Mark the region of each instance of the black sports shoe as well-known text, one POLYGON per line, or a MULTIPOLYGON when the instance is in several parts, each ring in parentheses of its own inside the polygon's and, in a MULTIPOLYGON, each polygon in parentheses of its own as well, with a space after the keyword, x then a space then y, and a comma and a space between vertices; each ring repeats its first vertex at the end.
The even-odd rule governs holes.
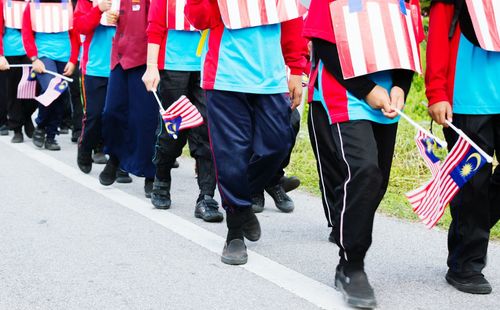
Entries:
POLYGON ((33 134, 32 141, 36 147, 42 148, 44 145, 46 137, 46 134, 44 129, 36 128, 33 134))
POLYGON ((32 121, 30 120, 32 119, 27 119, 25 124, 24 125, 24 130, 27 137, 31 139, 33 136, 34 131, 35 129, 32 121))
POLYGON ((65 125, 62 125, 59 129, 59 133, 62 134, 69 134, 69 127, 65 125))
POLYGON ((133 181, 128 172, 125 171, 121 169, 118 169, 116 173, 116 181, 117 183, 126 184, 130 183, 133 181))
POLYGON ((243 240, 239 239, 234 239, 229 242, 226 241, 221 257, 221 261, 226 264, 233 265, 242 265, 247 263, 248 259, 247 251, 246 246, 243 240))
POLYGON ((61 150, 61 148, 58 143, 54 138, 48 138, 45 140, 44 147, 45 149, 53 151, 57 151, 61 150))
POLYGON ((158 209, 169 209, 171 205, 170 192, 170 190, 171 182, 166 181, 168 182, 160 181, 159 179, 155 178, 151 195, 151 201, 154 207, 158 209))
POLYGON ((99 175, 99 180, 102 185, 108 186, 114 183, 116 179, 116 176, 119 164, 117 160, 109 159, 103 170, 99 175))
POLYGON ((279 182, 286 193, 292 191, 300 186, 301 182, 299 178, 294 176, 289 177, 285 176, 282 176, 279 182))
POLYGON ((8 127, 6 125, 2 125, 1 127, 0 125, 0 136, 7 136, 9 133, 8 127))
POLYGON ((81 130, 75 130, 77 131, 72 131, 71 142, 76 143, 77 143, 79 138, 81 135, 81 130))
POLYGON ((24 137, 21 131, 17 131, 19 132, 14 132, 14 134, 11 140, 11 143, 20 143, 24 142, 24 137))
POLYGON ((144 189, 146 199, 147 198, 151 198, 151 196, 153 188, 154 179, 149 178, 145 178, 144 189))
POLYGON ((461 276, 453 271, 448 271, 445 277, 447 282, 458 290, 466 293, 475 294, 489 294, 492 292, 492 288, 489 282, 485 279, 484 275, 480 274, 475 275, 466 277, 461 276))
POLYGON ((294 209, 294 204, 293 200, 289 197, 281 186, 280 184, 273 186, 265 189, 266 191, 273 199, 277 208, 283 212, 288 213, 292 212, 294 209))
POLYGON ((87 174, 91 172, 92 167, 92 163, 91 152, 85 151, 80 145, 77 149, 77 164, 79 168, 82 172, 87 174))
POLYGON ((254 213, 259 213, 263 212, 265 203, 264 193, 261 193, 253 197, 252 198, 252 209, 254 213))
POLYGON ((218 202, 208 195, 204 195, 204 196, 199 198, 195 208, 194 215, 196 218, 200 218, 207 222, 221 222, 224 218, 222 213, 218 209, 219 207, 218 202))
POLYGON ((179 168, 180 166, 179 162, 176 160, 175 160, 174 164, 173 162, 172 168, 179 168))
POLYGON ((94 149, 94 153, 92 156, 92 161, 96 164, 106 164, 108 160, 106 156, 102 151, 102 149, 96 149, 95 151, 94 149))
POLYGON ((377 305, 373 289, 369 282, 366 274, 362 268, 346 272, 345 267, 338 265, 336 270, 335 281, 336 289, 340 291, 343 295, 345 302, 352 307, 373 309, 377 305))

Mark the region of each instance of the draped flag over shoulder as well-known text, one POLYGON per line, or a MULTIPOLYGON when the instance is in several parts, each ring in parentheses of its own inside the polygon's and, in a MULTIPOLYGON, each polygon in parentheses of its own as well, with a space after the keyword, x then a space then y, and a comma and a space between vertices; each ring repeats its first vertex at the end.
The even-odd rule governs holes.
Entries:
POLYGON ((436 175, 434 175, 430 181, 422 186, 406 194, 407 197, 414 211, 428 228, 434 227, 443 215, 447 205, 453 198, 461 187, 474 176, 474 174, 488 161, 483 155, 464 138, 460 136, 457 142, 444 161, 436 175))
POLYGON ((42 94, 34 98, 44 106, 48 106, 58 98, 68 87, 68 83, 60 78, 61 77, 54 77, 50 82, 48 87, 46 91, 42 94))
POLYGON ((191 128, 197 127, 203 124, 203 118, 198 110, 190 101, 186 96, 182 96, 175 102, 165 111, 160 110, 166 129, 168 134, 176 140, 179 132, 179 131, 191 128))
POLYGON ((434 153, 434 147, 441 148, 442 146, 438 143, 431 137, 419 129, 415 137, 415 141, 418 149, 427 166, 431 172, 432 176, 434 176, 439 172, 440 164, 440 160, 434 153))
POLYGON ((22 67, 22 71, 23 71, 21 79, 19 84, 18 85, 17 94, 17 98, 20 99, 31 99, 35 98, 36 94, 36 73, 31 70, 31 67, 22 67))
POLYGON ((480 45, 484 50, 500 52, 500 1, 496 0, 466 0, 468 10, 470 15, 474 30, 480 45))
POLYGON ((167 11, 166 14, 167 22, 166 20, 167 29, 170 29, 184 31, 197 31, 188 21, 184 14, 184 8, 187 0, 167 0, 166 7, 167 11))

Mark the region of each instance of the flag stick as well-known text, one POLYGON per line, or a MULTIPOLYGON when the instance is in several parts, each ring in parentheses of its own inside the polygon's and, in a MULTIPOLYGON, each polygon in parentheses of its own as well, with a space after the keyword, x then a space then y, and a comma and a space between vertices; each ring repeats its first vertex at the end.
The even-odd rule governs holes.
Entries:
POLYGON ((165 113, 165 109, 164 111, 161 101, 158 96, 156 92, 156 91, 151 92, 153 93, 156 100, 160 109, 161 113, 163 114, 165 113))
POLYGON ((412 125, 416 128, 420 130, 430 137, 432 138, 439 143, 442 147, 446 147, 447 146, 447 142, 442 140, 438 138, 430 132, 417 123, 399 109, 395 109, 396 112, 402 117, 406 120, 412 125))
POLYGON ((451 128, 460 136, 473 146, 487 161, 489 163, 491 163, 493 160, 494 159, 485 152, 471 139, 460 129, 458 128, 454 125, 448 120, 446 120, 446 124, 451 128))
POLYGON ((10 64, 9 67, 14 68, 30 67, 33 65, 29 64, 10 64))
MULTIPOLYGON (((54 76, 58 77, 69 82, 73 82, 74 81, 73 79, 60 74, 56 72, 51 71, 46 69, 44 72, 45 73, 50 74, 54 76)), ((29 64, 12 64, 8 66, 12 68, 33 67, 29 64)))

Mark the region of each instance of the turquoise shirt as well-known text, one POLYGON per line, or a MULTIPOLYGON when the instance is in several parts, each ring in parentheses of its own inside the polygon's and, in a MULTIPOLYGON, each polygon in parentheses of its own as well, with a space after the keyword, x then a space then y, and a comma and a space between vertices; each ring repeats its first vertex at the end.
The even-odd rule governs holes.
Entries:
POLYGON ((182 71, 201 71, 201 57, 196 56, 196 52, 201 36, 200 31, 182 31, 170 30, 168 31, 165 55, 165 70, 182 71))
POLYGON ((116 27, 110 27, 99 25, 96 29, 92 37, 92 40, 89 46, 89 51, 88 60, 86 68, 86 75, 101 77, 109 77, 111 68, 111 55, 112 41, 116 31, 116 27))
POLYGON ((55 61, 68 62, 70 58, 71 52, 71 44, 69 36, 69 32, 51 33, 39 33, 38 31, 35 35, 35 41, 38 51, 38 57, 40 58, 45 57, 55 61))
POLYGON ((26 54, 23 46, 21 32, 19 29, 5 28, 5 31, 3 35, 4 56, 21 56, 26 54))

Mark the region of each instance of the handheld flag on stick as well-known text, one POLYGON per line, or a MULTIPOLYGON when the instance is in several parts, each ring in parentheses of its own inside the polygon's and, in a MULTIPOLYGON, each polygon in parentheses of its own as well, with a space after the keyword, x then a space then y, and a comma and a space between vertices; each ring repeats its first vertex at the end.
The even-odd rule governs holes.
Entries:
POLYGON ((424 131, 418 130, 415 139, 416 144, 418 149, 428 168, 429 168, 433 177, 439 172, 441 162, 439 158, 434 154, 434 147, 441 148, 441 145, 435 141, 432 137, 428 136, 424 131))
MULTIPOLYGON (((71 78, 65 76, 53 71, 49 70, 46 69, 43 73, 44 74, 46 73, 62 79, 68 82, 72 82, 75 81, 71 78)), ((27 64, 12 64, 8 66, 11 68, 16 68, 21 67, 19 68, 30 67, 33 65, 27 64)))
POLYGON ((22 75, 17 91, 17 98, 20 99, 31 99, 35 98, 36 94, 36 73, 32 71, 31 72, 31 67, 27 66, 21 68, 23 72, 22 75))
POLYGON ((160 100, 156 92, 153 92, 160 109, 161 114, 168 134, 175 139, 177 139, 179 131, 192 128, 197 127, 203 124, 203 118, 200 113, 197 109, 189 100, 186 96, 182 96, 176 101, 166 110, 164 110, 160 100))
POLYGON ((54 77, 50 82, 48 87, 46 91, 42 94, 34 98, 44 106, 48 106, 58 98, 68 87, 68 83, 60 78, 58 77, 54 77))
POLYGON ((407 115, 405 113, 398 109, 395 109, 395 110, 398 114, 399 115, 409 122, 412 125, 416 128, 424 133, 429 137, 430 137, 436 141, 437 143, 443 147, 446 147, 447 145, 446 141, 444 141, 438 138, 432 134, 432 133, 425 129, 420 125, 413 120, 407 115))

